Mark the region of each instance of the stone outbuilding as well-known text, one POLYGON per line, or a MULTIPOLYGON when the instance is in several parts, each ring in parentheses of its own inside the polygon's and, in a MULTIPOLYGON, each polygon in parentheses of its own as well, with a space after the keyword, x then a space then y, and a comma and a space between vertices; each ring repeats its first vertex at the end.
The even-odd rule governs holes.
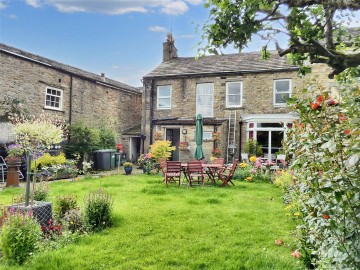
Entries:
MULTIPOLYGON (((142 90, 106 77, 105 74, 98 75, 27 52, 4 44, 0 44, 0 101, 7 101, 21 100, 32 115, 38 115, 44 112, 48 114, 65 120, 70 124, 81 121, 92 127, 98 127, 104 123, 116 131, 118 144, 123 144, 124 148, 130 159, 135 161, 139 155, 141 144, 140 133, 142 90)), ((2 121, 0 125, 0 143, 11 140, 11 132, 8 124, 2 121)), ((0 116, 4 114, 6 109, 3 105, 0 109, 0 116)))

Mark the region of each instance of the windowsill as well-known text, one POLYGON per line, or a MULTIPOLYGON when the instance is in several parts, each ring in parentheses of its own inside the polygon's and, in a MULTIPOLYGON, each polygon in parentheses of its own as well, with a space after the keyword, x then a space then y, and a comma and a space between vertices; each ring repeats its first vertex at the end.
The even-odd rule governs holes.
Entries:
POLYGON ((230 107, 225 107, 225 109, 242 109, 245 107, 241 106, 234 106, 230 107))
POLYGON ((171 110, 171 108, 157 108, 157 110, 171 110))
POLYGON ((274 108, 286 108, 287 107, 285 103, 284 105, 274 105, 274 108))
POLYGON ((65 113, 65 111, 63 110, 58 109, 54 108, 43 107, 44 110, 47 110, 60 112, 65 113))

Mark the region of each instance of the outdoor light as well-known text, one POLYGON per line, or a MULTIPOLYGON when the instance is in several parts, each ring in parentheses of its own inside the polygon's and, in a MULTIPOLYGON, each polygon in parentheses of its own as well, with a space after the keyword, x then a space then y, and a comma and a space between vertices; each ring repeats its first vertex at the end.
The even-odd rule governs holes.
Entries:
POLYGON ((185 134, 183 135, 187 134, 187 129, 182 129, 182 134, 185 134))

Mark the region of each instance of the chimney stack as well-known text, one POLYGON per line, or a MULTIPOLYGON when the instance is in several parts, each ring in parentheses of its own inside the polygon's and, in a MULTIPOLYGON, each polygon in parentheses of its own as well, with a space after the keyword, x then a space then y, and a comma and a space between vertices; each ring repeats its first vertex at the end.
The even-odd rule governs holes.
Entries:
POLYGON ((101 79, 104 83, 105 81, 105 73, 101 73, 101 79))
POLYGON ((163 43, 163 62, 167 62, 177 57, 177 49, 176 49, 174 44, 175 42, 173 37, 172 34, 168 33, 166 42, 163 43))

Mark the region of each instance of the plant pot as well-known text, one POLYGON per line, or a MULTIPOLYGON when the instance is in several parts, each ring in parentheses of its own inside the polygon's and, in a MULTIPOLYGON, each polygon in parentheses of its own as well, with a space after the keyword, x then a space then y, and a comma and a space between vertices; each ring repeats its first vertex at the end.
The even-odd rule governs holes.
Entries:
POLYGON ((127 175, 131 174, 132 170, 132 167, 124 167, 124 170, 127 175))
POLYGON ((34 201, 34 204, 32 205, 25 206, 25 203, 14 204, 7 207, 9 211, 15 211, 13 212, 19 211, 22 213, 26 213, 31 212, 32 214, 42 226, 47 225, 47 223, 52 217, 52 203, 50 202, 34 201))
POLYGON ((6 160, 8 169, 7 174, 6 188, 7 187, 19 187, 19 178, 21 162, 21 158, 7 158, 6 160))

